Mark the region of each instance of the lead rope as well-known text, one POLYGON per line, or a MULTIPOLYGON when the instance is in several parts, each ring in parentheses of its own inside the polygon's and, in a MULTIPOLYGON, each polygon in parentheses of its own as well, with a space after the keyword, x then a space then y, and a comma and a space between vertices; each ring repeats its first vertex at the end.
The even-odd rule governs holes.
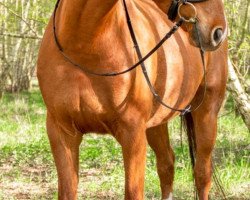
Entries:
POLYGON ((213 162, 212 163, 213 175, 213 179, 214 179, 217 191, 221 193, 221 196, 223 200, 227 200, 226 194, 224 189, 222 185, 222 183, 220 179, 217 175, 217 169, 213 162))
MULTIPOLYGON (((162 105, 171 110, 175 111, 180 112, 182 116, 183 116, 188 113, 196 110, 200 107, 204 100, 205 95, 206 91, 206 86, 204 92, 203 97, 198 105, 195 109, 191 109, 191 105, 188 105, 186 108, 182 109, 175 108, 170 106, 163 102, 161 98, 156 91, 151 82, 145 66, 144 62, 142 62, 141 65, 142 70, 147 83, 155 99, 162 105)), ((139 47, 133 28, 131 21, 126 3, 126 0, 123 0, 123 3, 125 11, 127 23, 130 33, 132 41, 133 41, 136 52, 139 60, 143 59, 142 58, 142 54, 139 47)), ((206 83, 206 77, 205 79, 206 74, 205 71, 205 67, 204 52, 201 47, 201 55, 203 67, 203 79, 206 83)), ((175 32, 176 32, 178 28, 183 22, 184 21, 183 18, 180 18, 180 19, 172 29, 170 32, 172 33, 171 35, 175 32)), ((195 30, 198 31, 198 29, 195 30)))

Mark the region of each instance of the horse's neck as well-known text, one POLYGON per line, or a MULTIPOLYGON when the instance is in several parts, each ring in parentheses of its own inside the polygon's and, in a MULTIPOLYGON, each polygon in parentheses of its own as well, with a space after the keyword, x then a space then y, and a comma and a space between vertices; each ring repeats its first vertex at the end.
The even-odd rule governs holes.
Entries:
POLYGON ((104 0, 100 2, 100 0, 61 0, 61 7, 62 15, 61 17, 67 22, 71 22, 67 25, 76 25, 79 21, 76 20, 85 19, 87 23, 88 22, 95 22, 99 20, 108 13, 118 0, 104 0))
POLYGON ((162 11, 167 12, 170 7, 170 6, 172 2, 171 0, 153 0, 158 6, 162 11))
POLYGON ((65 43, 80 40, 84 38, 88 41, 91 40, 91 35, 93 35, 95 31, 98 27, 100 23, 103 19, 110 11, 114 7, 118 0, 102 0, 104 1, 96 0, 61 0, 58 11, 57 18, 57 23, 58 31, 59 35, 63 36, 64 41, 61 42, 65 43))

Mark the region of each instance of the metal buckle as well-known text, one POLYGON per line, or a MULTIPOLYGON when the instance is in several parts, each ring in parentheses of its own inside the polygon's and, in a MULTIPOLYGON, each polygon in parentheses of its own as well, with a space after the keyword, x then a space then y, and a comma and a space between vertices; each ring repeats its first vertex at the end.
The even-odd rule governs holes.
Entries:
POLYGON ((197 11, 196 8, 192 3, 186 2, 185 3, 181 3, 178 8, 178 16, 184 21, 188 23, 195 23, 197 18, 196 19, 197 15, 197 11), (182 16, 180 12, 181 12, 181 7, 183 6, 189 6, 193 9, 194 13, 194 16, 189 18, 189 19, 186 18, 182 16))
POLYGON ((187 106, 181 113, 181 116, 184 116, 189 113, 192 112, 191 107, 191 105, 187 106))

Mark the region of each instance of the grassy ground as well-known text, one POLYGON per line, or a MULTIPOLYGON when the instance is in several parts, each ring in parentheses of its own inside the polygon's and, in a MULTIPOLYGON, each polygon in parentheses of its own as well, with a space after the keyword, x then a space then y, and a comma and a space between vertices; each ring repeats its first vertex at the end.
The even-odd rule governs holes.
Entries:
MULTIPOLYGON (((2 100, 0 100, 0 199, 57 199, 57 181, 56 174, 45 130, 45 109, 39 91, 35 90, 29 93, 13 94, 5 94, 2 100)), ((123 199, 124 176, 121 152, 121 148, 110 136, 86 135, 81 146, 80 167, 79 199, 123 199)), ((219 128, 217 144, 214 154, 214 158, 218 171, 218 175, 222 181, 229 199, 236 200, 250 199, 250 135, 240 118, 232 113, 219 119, 219 128)), ((187 199, 191 199, 193 195, 192 180, 187 148, 186 144, 181 149, 178 121, 170 123, 171 139, 171 143, 174 149, 176 155, 174 191, 175 200, 187 199)), ((146 199, 160 199, 160 194, 159 183, 155 167, 155 159, 152 152, 148 147, 146 174, 146 199)), ((211 199, 221 199, 213 187, 211 199)), ((230 109, 230 105, 226 105, 230 109)))

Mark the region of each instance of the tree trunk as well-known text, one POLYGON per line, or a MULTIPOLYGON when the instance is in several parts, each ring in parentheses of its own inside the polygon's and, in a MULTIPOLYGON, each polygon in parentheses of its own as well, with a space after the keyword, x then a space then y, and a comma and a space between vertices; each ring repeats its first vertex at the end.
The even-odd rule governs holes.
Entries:
POLYGON ((242 118, 246 125, 250 133, 250 98, 241 85, 238 76, 235 71, 232 63, 229 58, 228 60, 229 76, 229 78, 227 88, 231 93, 236 103, 236 105, 240 114, 241 114, 242 118))

